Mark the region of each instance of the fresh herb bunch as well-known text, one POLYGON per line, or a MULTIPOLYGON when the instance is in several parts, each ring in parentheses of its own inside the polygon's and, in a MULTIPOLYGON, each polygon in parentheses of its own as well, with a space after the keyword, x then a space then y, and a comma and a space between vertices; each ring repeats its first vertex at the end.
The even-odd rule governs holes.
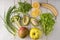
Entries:
POLYGON ((26 13, 30 11, 32 7, 31 4, 30 4, 25 1, 26 2, 18 2, 19 6, 17 10, 15 11, 17 12, 21 12, 25 14, 28 14, 26 13))
POLYGON ((50 13, 44 13, 40 15, 40 21, 39 21, 42 27, 43 31, 45 34, 46 35, 50 34, 50 33, 53 29, 54 23, 55 25, 55 20, 53 18, 54 16, 50 13))
POLYGON ((12 12, 15 8, 15 6, 11 7, 10 7, 7 12, 7 13, 4 18, 5 26, 10 33, 14 35, 16 34, 17 30, 17 28, 13 26, 10 20, 10 19, 12 12))

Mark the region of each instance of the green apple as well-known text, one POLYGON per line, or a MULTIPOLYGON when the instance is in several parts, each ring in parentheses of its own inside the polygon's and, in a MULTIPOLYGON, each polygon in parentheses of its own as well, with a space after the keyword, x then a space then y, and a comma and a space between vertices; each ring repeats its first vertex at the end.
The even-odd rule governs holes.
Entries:
POLYGON ((30 37, 33 39, 37 39, 41 37, 42 35, 42 31, 38 28, 32 28, 30 31, 30 37))

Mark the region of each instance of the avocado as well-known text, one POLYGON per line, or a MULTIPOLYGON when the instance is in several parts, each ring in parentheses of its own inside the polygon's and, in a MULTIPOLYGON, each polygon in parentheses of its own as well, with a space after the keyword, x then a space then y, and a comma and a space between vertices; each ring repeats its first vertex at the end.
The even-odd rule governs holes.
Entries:
POLYGON ((25 26, 29 24, 30 18, 28 16, 24 15, 24 17, 22 19, 22 25, 24 25, 25 26))
POLYGON ((39 24, 37 19, 33 18, 31 18, 31 22, 33 26, 38 26, 39 24))

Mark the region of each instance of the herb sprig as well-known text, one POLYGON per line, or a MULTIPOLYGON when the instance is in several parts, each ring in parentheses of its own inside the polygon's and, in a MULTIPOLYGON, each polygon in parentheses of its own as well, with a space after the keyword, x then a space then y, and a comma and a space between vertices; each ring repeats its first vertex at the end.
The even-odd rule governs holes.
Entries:
POLYGON ((30 3, 29 5, 29 3, 25 1, 26 2, 18 2, 19 6, 20 7, 16 8, 18 9, 13 12, 20 12, 24 14, 26 14, 30 11, 32 7, 30 3))

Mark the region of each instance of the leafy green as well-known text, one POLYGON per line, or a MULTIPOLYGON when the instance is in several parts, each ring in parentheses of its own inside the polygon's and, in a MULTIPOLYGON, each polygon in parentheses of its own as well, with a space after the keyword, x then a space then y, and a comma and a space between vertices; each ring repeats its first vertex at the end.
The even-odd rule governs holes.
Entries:
POLYGON ((50 13, 44 13, 40 15, 40 20, 39 20, 42 27, 45 34, 46 35, 48 35, 53 29, 54 23, 55 25, 55 20, 53 18, 54 16, 50 13))
POLYGON ((30 11, 32 7, 31 4, 30 4, 25 1, 26 2, 18 2, 19 6, 17 10, 14 11, 17 12, 21 12, 25 14, 28 14, 26 13, 30 11))
POLYGON ((11 17, 12 12, 15 8, 15 6, 11 7, 10 7, 7 12, 6 16, 4 17, 5 19, 4 18, 5 24, 5 25, 7 29, 11 34, 15 35, 17 31, 17 28, 13 26, 10 20, 10 15, 11 17))

